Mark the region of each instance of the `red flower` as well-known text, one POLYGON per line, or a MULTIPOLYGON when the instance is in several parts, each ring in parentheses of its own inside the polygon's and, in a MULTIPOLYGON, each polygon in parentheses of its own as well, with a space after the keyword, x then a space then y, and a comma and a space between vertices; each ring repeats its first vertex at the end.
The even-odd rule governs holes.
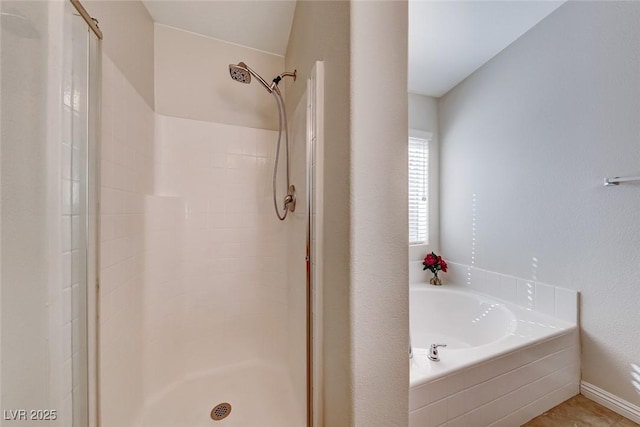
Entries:
POLYGON ((427 254, 424 260, 424 262, 423 264, 428 267, 430 267, 435 265, 438 263, 438 259, 434 254, 430 253, 431 254, 427 254))
POLYGON ((432 253, 427 254, 423 262, 423 270, 430 270, 433 274, 436 279, 439 271, 445 272, 446 273, 448 269, 448 265, 442 257, 438 255, 434 252, 430 252, 432 253))

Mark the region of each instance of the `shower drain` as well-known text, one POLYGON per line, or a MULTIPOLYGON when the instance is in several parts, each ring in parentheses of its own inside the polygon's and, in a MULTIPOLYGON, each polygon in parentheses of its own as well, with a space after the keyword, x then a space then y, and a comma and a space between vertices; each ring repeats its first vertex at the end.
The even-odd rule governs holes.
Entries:
POLYGON ((212 420, 216 421, 221 420, 225 418, 230 414, 232 409, 231 404, 224 402, 226 403, 221 403, 215 406, 211 411, 210 415, 212 419, 212 420))

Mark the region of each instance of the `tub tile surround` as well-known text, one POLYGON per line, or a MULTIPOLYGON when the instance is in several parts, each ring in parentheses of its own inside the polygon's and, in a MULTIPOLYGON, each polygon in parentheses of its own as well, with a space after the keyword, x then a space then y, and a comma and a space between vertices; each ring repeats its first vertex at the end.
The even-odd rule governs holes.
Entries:
MULTIPOLYGON (((562 320, 573 323, 578 323, 579 317, 579 292, 528 279, 515 277, 449 261, 449 271, 441 275, 444 285, 465 285, 476 291, 480 292, 507 302, 516 304, 527 309, 536 311, 546 315, 554 316, 562 320)), ((415 261, 410 263, 410 283, 427 283, 431 273, 422 269, 422 261, 415 261)))
POLYGON ((579 393, 580 364, 579 358, 578 333, 575 327, 567 333, 450 374, 412 388, 410 392, 410 427, 427 427, 444 425, 465 427, 510 426, 520 425, 525 422, 579 393))
MULTIPOLYGON (((577 292, 526 279, 501 274, 456 263, 449 263, 450 271, 443 275, 444 289, 465 289, 503 301, 514 311, 528 312, 533 317, 529 320, 531 332, 539 324, 553 325, 555 317, 561 328, 550 336, 514 350, 507 349, 490 359, 471 364, 462 362, 462 369, 452 366, 459 362, 455 353, 448 355, 445 348, 441 353, 441 361, 436 364, 427 360, 425 350, 415 348, 412 363, 412 386, 410 392, 410 427, 443 426, 479 427, 520 425, 579 393, 580 369, 580 355, 578 321, 578 297, 577 292), (425 382, 421 378, 434 378, 425 382)), ((413 287, 426 286, 431 273, 422 271, 422 261, 410 263, 410 279, 413 287)), ((487 345, 474 348, 473 354, 482 356, 487 351, 487 345)))

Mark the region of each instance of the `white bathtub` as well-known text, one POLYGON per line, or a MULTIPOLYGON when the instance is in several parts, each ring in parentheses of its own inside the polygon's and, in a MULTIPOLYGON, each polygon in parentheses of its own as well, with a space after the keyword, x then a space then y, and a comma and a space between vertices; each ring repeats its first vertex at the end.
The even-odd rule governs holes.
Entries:
POLYGON ((514 313, 504 305, 476 294, 472 294, 446 288, 441 288, 421 286, 411 290, 411 321, 410 328, 414 347, 426 349, 433 343, 447 343, 447 349, 458 349, 476 347, 492 343, 506 338, 516 330, 517 322, 514 313))
POLYGON ((435 287, 427 284, 412 284, 410 292, 410 330, 413 347, 410 378, 410 427, 447 426, 481 427, 494 426, 518 426, 539 414, 578 393, 579 373, 579 353, 577 325, 481 294, 462 286, 435 287), (430 344, 447 344, 447 348, 439 348, 440 362, 430 361, 427 357, 430 344))

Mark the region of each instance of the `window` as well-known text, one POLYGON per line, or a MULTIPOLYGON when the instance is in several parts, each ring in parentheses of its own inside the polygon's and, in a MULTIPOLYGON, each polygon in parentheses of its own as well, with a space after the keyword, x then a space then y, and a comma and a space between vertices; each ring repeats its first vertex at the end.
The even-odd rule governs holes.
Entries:
POLYGON ((410 136, 409 141, 408 159, 409 195, 409 243, 412 245, 425 244, 429 244, 429 147, 430 137, 419 137, 410 136))

